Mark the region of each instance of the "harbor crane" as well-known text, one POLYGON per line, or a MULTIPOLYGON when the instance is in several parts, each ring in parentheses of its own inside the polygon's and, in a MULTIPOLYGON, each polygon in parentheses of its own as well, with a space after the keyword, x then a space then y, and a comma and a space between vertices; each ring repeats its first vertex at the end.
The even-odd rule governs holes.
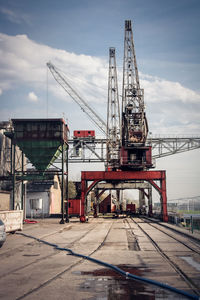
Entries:
POLYGON ((72 156, 69 156, 69 162, 73 163, 90 162, 102 162, 113 169, 120 168, 124 170, 133 169, 137 170, 152 168, 152 158, 155 159, 199 148, 200 146, 200 140, 199 136, 178 137, 177 136, 159 137, 148 136, 148 125, 145 113, 144 100, 144 93, 140 86, 136 57, 135 53, 131 21, 126 19, 125 24, 124 53, 123 72, 122 97, 122 111, 120 115, 118 101, 119 101, 117 81, 116 61, 115 54, 115 48, 109 48, 109 65, 108 88, 107 124, 98 114, 77 92, 71 85, 62 73, 50 62, 46 64, 55 79, 61 86, 79 106, 85 112, 89 118, 100 130, 104 134, 105 138, 96 138, 93 142, 95 146, 91 148, 82 138, 79 148, 83 142, 84 146, 80 152, 82 156, 74 156, 73 153, 76 152, 77 146, 73 139, 69 140, 69 145, 73 147, 71 150, 72 156), (88 157, 86 152, 88 149, 88 157))
POLYGON ((125 25, 124 54, 123 71, 122 100, 122 106, 121 123, 120 120, 119 99, 117 77, 115 52, 115 48, 109 48, 109 65, 108 88, 107 124, 107 125, 91 107, 76 91, 52 63, 48 62, 47 65, 55 79, 96 125, 106 136, 107 140, 107 168, 127 170, 129 169, 142 170, 152 167, 151 158, 151 147, 146 145, 146 140, 148 131, 148 127, 144 107, 144 95, 143 91, 140 87, 138 71, 134 46, 132 29, 130 20, 126 20, 125 25))
POLYGON ((148 132, 148 125, 145 113, 144 100, 144 91, 140 87, 139 77, 134 46, 133 35, 132 28, 130 20, 126 20, 125 23, 124 54, 123 69, 122 100, 122 117, 121 140, 120 165, 120 168, 124 170, 132 169, 139 170, 149 169, 152 165, 151 160, 151 147, 146 145, 146 141, 148 132))
MULTIPOLYGON (((163 152, 163 148, 167 149, 170 154, 186 151, 184 146, 191 142, 191 148, 187 150, 199 148, 199 139, 191 139, 186 142, 181 140, 182 145, 178 147, 178 141, 170 140, 165 139, 153 142, 152 136, 148 140, 148 124, 145 111, 144 98, 144 92, 140 85, 139 76, 134 46, 132 27, 130 20, 125 20, 125 27, 124 49, 123 70, 122 97, 121 116, 119 110, 119 102, 116 67, 115 49, 110 47, 109 52, 108 100, 107 125, 98 115, 95 110, 91 108, 85 100, 83 100, 56 67, 49 63, 47 65, 55 79, 105 135, 105 139, 94 139, 94 143, 98 143, 102 145, 106 145, 107 153, 106 157, 107 165, 106 171, 83 171, 81 177, 81 214, 80 219, 84 222, 86 211, 87 195, 92 188, 100 181, 105 181, 112 184, 129 181, 131 183, 138 183, 137 188, 142 192, 140 203, 141 204, 145 195, 148 199, 149 207, 149 213, 152 214, 152 197, 151 188, 148 188, 150 192, 146 193, 143 185, 145 181, 159 193, 161 201, 161 213, 164 221, 168 221, 167 210, 166 173, 164 170, 160 171, 156 170, 152 171, 148 169, 153 168, 152 157, 152 149, 159 146, 158 157, 164 156, 163 152), (166 140, 166 146, 163 144, 166 140)), ((105 162, 103 156, 96 155, 95 162, 100 161, 105 162)), ((84 158, 78 162, 94 162, 91 158, 87 159, 84 158)), ((92 149, 93 154, 95 154, 93 147, 92 149)))

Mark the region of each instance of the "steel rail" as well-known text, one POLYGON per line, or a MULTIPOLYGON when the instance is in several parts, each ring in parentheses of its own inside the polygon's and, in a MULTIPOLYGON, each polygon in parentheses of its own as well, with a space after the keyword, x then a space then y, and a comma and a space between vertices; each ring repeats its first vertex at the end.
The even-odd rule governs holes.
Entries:
MULTIPOLYGON (((154 228, 155 228, 161 232, 172 238, 178 242, 182 244, 187 248, 192 251, 200 255, 200 249, 199 251, 193 248, 187 244, 170 234, 150 223, 153 220, 148 220, 148 218, 146 219, 147 218, 142 218, 143 221, 154 228)), ((159 223, 153 221, 154 224, 155 223, 156 225, 163 226, 166 230, 173 231, 175 233, 181 233, 179 232, 178 231, 173 229, 174 228, 169 228, 159 223)), ((191 236, 191 239, 190 236, 186 234, 182 233, 180 234, 186 238, 188 238, 193 240, 191 236)), ((200 247, 200 243, 198 246, 200 247)), ((195 246, 197 246, 196 244, 195 246)))
MULTIPOLYGON (((52 253, 44 257, 39 258, 33 261, 32 262, 17 268, 4 274, 0 275, 0 279, 13 273, 14 272, 16 272, 34 264, 40 261, 44 260, 53 256, 58 255, 57 251, 56 253, 52 253)), ((33 245, 37 243, 37 242, 35 239, 33 242, 25 244, 22 248, 22 246, 14 248, 12 250, 1 253, 0 252, 0 257, 4 258, 5 254, 7 258, 9 254, 12 255, 13 255, 13 251, 14 253, 19 252, 21 252, 23 248, 24 247, 27 245, 33 245)), ((72 247, 79 241, 89 234, 90 232, 96 228, 99 223, 98 223, 95 227, 93 223, 90 229, 89 229, 82 235, 73 241, 69 243, 68 243, 63 247, 72 247)), ((40 238, 43 239, 44 239, 54 235, 58 233, 53 232, 53 233, 46 235, 43 237, 40 238)), ((20 232, 16 232, 17 235, 21 235, 27 237, 27 235, 23 233, 20 232)), ((64 230, 65 229, 62 229, 58 231, 60 232, 64 230)))
POLYGON ((62 248, 55 244, 50 243, 34 237, 26 235, 28 237, 36 240, 39 242, 43 243, 56 249, 56 250, 65 251, 70 255, 82 258, 78 262, 69 267, 65 270, 50 279, 34 289, 19 297, 15 300, 20 300, 33 293, 36 292, 53 281, 59 277, 63 274, 70 270, 75 266, 81 263, 85 260, 87 260, 111 269, 128 279, 141 281, 145 283, 154 285, 178 294, 183 295, 190 299, 193 299, 198 300, 199 298, 198 296, 190 294, 189 293, 160 282, 146 278, 141 277, 124 271, 118 267, 116 266, 102 261, 91 257, 92 253, 93 254, 100 249, 103 245, 110 231, 113 224, 113 221, 103 241, 99 246, 99 247, 94 250, 89 256, 77 253, 76 253, 72 250, 68 248, 62 248))
MULTIPOLYGON (((16 300, 20 300, 23 299, 29 295, 34 293, 35 292, 36 292, 42 288, 58 278, 64 274, 69 271, 74 267, 82 263, 84 260, 86 256, 85 255, 75 255, 81 258, 78 262, 76 262, 61 272, 58 273, 54 276, 41 284, 35 288, 29 291, 23 295, 19 297, 16 298, 16 300)), ((68 254, 73 254, 73 251, 70 249, 64 247, 60 247, 56 244, 53 244, 42 240, 32 236, 21 233, 19 233, 17 234, 23 235, 27 237, 35 240, 38 242, 43 243, 47 245, 51 246, 58 250, 63 251, 67 251, 70 253, 68 254)), ((98 247, 94 250, 88 255, 87 256, 88 257, 92 256, 94 253, 101 249, 105 242, 110 232, 114 222, 112 222, 103 240, 98 246, 98 247)), ((97 226, 99 224, 98 222, 97 226)))
POLYGON ((153 239, 152 238, 132 217, 131 219, 138 227, 147 237, 151 242, 154 247, 161 256, 168 262, 179 275, 187 284, 193 291, 196 295, 200 296, 200 293, 197 285, 181 270, 178 265, 173 262, 170 258, 160 247, 157 242, 153 239))

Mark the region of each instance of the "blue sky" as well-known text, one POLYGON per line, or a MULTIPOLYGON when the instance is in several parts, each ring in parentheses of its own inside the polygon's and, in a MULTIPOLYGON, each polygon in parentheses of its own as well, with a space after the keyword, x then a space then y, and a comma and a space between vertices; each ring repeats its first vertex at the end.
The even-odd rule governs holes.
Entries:
MULTIPOLYGON (((200 0, 194 0, 95 0, 53 0, 34 1, 30 0, 0 0, 0 100, 1 104, 0 119, 5 120, 10 118, 35 117, 46 117, 48 112, 48 117, 60 117, 64 114, 70 125, 71 131, 81 128, 90 129, 92 125, 72 100, 61 89, 49 73, 47 76, 46 62, 50 60, 66 74, 69 81, 80 94, 106 119, 107 84, 108 66, 108 47, 115 47, 117 56, 119 88, 121 94, 121 84, 123 56, 124 22, 127 18, 132 20, 135 45, 141 85, 145 92, 145 101, 150 130, 153 134, 178 135, 190 134, 199 135, 200 123, 200 88, 199 84, 200 72, 200 0)), ((200 174, 196 162, 193 167, 193 177, 187 194, 200 194, 199 185, 192 186, 200 174)), ((176 169, 180 170, 187 158, 183 155, 183 160, 173 158, 171 163, 158 163, 160 168, 166 168, 177 163, 176 169)), ((190 152, 194 153, 191 159, 195 162, 199 161, 199 152, 190 152)), ((171 197, 177 194, 170 189, 171 197)))
POLYGON ((177 80, 185 85, 185 86, 199 90, 198 80, 199 76, 200 50, 199 42, 200 40, 200 34, 199 30, 200 24, 200 4, 198 0, 179 0, 175 1, 171 0, 106 0, 101 1, 93 0, 72 1, 66 0, 53 1, 49 0, 37 1, 23 0, 14 1, 0 1, 1 12, 0 21, 1 32, 11 35, 22 34, 27 34, 30 39, 55 48, 64 49, 70 52, 103 57, 107 56, 107 49, 112 45, 116 47, 120 58, 123 52, 122 46, 123 42, 123 25, 125 19, 131 19, 134 24, 134 31, 137 53, 137 58, 140 63, 141 60, 140 72, 149 73, 170 80, 177 80))

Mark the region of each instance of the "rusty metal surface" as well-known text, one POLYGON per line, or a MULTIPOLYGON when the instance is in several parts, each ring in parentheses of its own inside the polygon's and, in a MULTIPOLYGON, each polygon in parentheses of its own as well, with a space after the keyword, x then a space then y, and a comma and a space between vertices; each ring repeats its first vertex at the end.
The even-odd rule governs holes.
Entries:
POLYGON ((46 170, 60 155, 62 151, 62 144, 67 144, 67 137, 68 129, 63 119, 13 119, 12 121, 14 129, 13 142, 17 144, 21 150, 30 161, 36 168, 38 170, 46 170))
POLYGON ((66 125, 63 119, 12 119, 12 121, 14 129, 14 140, 16 140, 16 142, 20 140, 36 140, 34 139, 41 140, 58 140, 67 142, 67 132, 68 130, 66 125))

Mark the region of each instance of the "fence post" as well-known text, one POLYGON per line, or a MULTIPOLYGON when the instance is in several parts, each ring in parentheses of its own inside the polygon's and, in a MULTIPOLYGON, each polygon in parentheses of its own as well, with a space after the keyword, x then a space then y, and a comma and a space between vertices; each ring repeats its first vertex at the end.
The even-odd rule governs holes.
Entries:
POLYGON ((191 231, 193 234, 193 219, 192 214, 190 218, 191 227, 191 231))

